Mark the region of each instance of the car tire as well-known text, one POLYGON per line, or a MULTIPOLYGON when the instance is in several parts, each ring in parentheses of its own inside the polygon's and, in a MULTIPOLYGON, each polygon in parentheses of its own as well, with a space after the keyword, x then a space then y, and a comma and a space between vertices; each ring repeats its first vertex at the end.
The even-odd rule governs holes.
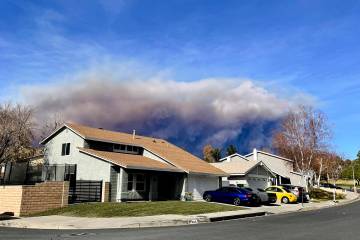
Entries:
POLYGON ((239 206, 241 203, 241 202, 240 198, 235 198, 233 202, 233 203, 235 206, 239 206))
POLYGON ((210 202, 212 201, 212 198, 210 194, 207 194, 204 198, 205 201, 210 202))
POLYGON ((285 204, 289 203, 289 198, 285 197, 284 196, 281 200, 281 202, 285 204))

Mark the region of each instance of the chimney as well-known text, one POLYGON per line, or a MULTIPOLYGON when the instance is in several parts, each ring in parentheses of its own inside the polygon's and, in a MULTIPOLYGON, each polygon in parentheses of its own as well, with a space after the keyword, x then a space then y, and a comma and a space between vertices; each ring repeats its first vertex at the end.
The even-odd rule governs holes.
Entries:
POLYGON ((253 157, 254 161, 258 161, 258 153, 256 148, 254 148, 253 151, 253 157))
POLYGON ((133 133, 133 139, 135 139, 136 134, 136 130, 134 128, 133 133))

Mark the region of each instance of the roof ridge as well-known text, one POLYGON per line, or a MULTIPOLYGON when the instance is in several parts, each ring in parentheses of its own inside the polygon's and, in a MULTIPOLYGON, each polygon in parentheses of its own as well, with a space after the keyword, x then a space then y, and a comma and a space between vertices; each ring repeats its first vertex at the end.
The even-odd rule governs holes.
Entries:
MULTIPOLYGON (((75 126, 90 129, 101 131, 109 132, 117 134, 123 134, 128 136, 131 137, 133 136, 133 134, 124 132, 107 129, 99 128, 94 127, 81 124, 75 123, 67 122, 63 125, 70 126, 68 127, 75 126)), ((155 137, 150 137, 148 136, 138 135, 136 133, 135 137, 152 140, 159 140, 167 142, 165 139, 163 139, 155 137)))

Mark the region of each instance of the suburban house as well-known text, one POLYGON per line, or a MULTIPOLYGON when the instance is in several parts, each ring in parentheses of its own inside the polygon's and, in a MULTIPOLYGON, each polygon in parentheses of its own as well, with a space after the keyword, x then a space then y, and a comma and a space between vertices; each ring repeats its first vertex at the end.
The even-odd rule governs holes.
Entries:
POLYGON ((224 185, 229 184, 239 186, 247 186, 255 188, 265 188, 272 185, 289 184, 300 186, 304 186, 305 182, 302 179, 301 174, 297 173, 293 170, 293 160, 265 152, 254 149, 252 153, 243 156, 237 153, 221 159, 216 163, 211 164, 229 174, 228 178, 223 176, 222 180, 224 185))
POLYGON ((162 139, 141 136, 134 134, 129 134, 74 124, 66 123, 41 142, 45 147, 45 153, 44 160, 46 164, 60 166, 75 165, 76 169, 73 178, 78 181, 83 180, 99 180, 110 183, 109 195, 111 201, 144 200, 162 200, 183 199, 190 192, 195 200, 201 199, 204 191, 218 188, 221 183, 221 177, 228 175, 224 172, 184 150, 162 139))

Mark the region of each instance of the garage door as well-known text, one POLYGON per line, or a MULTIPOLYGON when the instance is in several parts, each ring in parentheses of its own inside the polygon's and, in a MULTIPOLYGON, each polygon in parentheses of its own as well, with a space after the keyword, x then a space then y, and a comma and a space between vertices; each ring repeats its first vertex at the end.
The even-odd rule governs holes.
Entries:
POLYGON ((249 177, 247 180, 249 187, 254 188, 259 188, 264 189, 268 186, 267 179, 268 178, 256 177, 249 177))

